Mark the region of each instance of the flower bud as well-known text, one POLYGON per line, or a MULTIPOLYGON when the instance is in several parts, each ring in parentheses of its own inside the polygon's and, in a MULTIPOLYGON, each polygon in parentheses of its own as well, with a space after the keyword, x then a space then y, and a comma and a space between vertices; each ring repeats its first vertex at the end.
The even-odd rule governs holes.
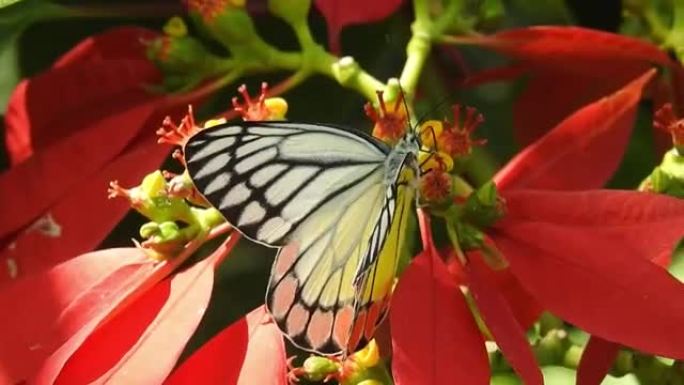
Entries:
POLYGON ((364 107, 366 114, 374 123, 373 132, 373 136, 380 139, 389 144, 396 144, 405 134, 408 127, 408 123, 407 112, 405 107, 403 94, 399 93, 396 97, 392 106, 388 107, 385 100, 383 91, 377 91, 379 109, 375 109, 369 102, 364 107))
POLYGON ((257 33, 251 18, 244 7, 244 0, 219 0, 215 1, 195 0, 189 0, 187 3, 189 13, 191 17, 201 30, 205 31, 228 49, 232 50, 239 46, 245 46, 258 37, 257 33))
POLYGON ((463 216, 464 220, 480 228, 485 228, 490 226, 504 215, 505 206, 503 200, 499 197, 496 185, 492 182, 488 182, 482 186, 468 197, 465 204, 463 216))
POLYGON ((336 362, 326 357, 316 356, 311 356, 304 361, 302 368, 306 378, 312 381, 321 381, 328 377, 337 373, 339 369, 339 364, 336 362))
POLYGON ((166 90, 174 91, 186 87, 193 86, 206 79, 216 76, 225 70, 225 61, 207 50, 199 40, 187 35, 187 28, 181 18, 175 17, 167 22, 164 28, 166 35, 147 42, 147 57, 157 65, 164 75, 164 86, 166 90))
POLYGON ((255 101, 249 94, 246 85, 242 85, 238 89, 243 98, 243 103, 239 102, 237 96, 232 99, 234 110, 240 113, 245 121, 283 120, 288 109, 287 102, 282 98, 267 98, 268 88, 267 83, 263 82, 261 86, 261 91, 255 101))

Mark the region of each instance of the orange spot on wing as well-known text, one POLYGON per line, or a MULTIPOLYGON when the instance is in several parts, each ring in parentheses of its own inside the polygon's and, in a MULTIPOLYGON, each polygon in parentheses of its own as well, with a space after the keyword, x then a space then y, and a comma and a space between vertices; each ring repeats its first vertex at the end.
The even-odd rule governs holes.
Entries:
POLYGON ((333 340, 338 347, 343 347, 347 344, 353 320, 353 310, 352 306, 348 305, 338 310, 335 321, 333 333, 333 340))
POLYGON ((286 274, 286 273, 295 262, 299 252, 299 245, 296 243, 290 243, 282 248, 277 255, 273 270, 271 280, 278 280, 286 274))
POLYGON ((309 317, 309 313, 302 305, 298 303, 291 310, 287 319, 286 329, 286 333, 292 337, 301 334, 304 330, 309 317))
POLYGON ((282 319, 287 313, 293 303, 298 285, 297 280, 292 276, 288 276, 281 281, 276 287, 274 292, 271 295, 271 306, 269 309, 272 315, 277 319, 282 319))
POLYGON ((312 316, 307 332, 308 339, 314 349, 319 349, 329 340, 332 333, 334 317, 331 311, 324 312, 320 310, 317 310, 312 316))

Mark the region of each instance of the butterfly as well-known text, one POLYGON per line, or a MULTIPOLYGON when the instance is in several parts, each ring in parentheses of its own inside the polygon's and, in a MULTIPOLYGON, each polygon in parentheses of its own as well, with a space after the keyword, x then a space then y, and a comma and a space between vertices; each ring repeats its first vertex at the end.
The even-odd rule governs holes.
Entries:
POLYGON ((282 332, 299 348, 324 355, 346 354, 367 343, 387 313, 399 256, 405 244, 405 233, 415 199, 417 180, 420 175, 417 156, 421 145, 411 129, 394 148, 363 132, 335 125, 261 121, 223 124, 205 129, 189 139, 184 149, 187 170, 199 192, 224 215, 228 222, 249 239, 270 247, 280 248, 272 268, 266 296, 266 306, 282 332))

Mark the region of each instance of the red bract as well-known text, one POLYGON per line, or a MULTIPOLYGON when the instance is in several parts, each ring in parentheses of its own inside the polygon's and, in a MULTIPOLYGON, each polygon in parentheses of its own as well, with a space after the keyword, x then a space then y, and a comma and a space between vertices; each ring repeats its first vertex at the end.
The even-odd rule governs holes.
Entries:
POLYGON ((403 0, 380 0, 376 1, 352 0, 316 0, 315 3, 317 7, 324 16, 328 26, 328 32, 329 48, 336 53, 340 53, 340 48, 339 37, 341 29, 348 25, 378 21, 388 16, 395 11, 401 4, 403 0))
POLYGON ((486 268, 478 253, 474 253, 465 268, 469 286, 478 309, 488 329, 509 363, 527 385, 543 384, 543 377, 523 329, 517 320, 509 304, 500 291, 486 280, 486 268))
POLYGON ((608 372, 612 367, 614 361, 617 357, 620 350, 620 345, 592 336, 589 340, 583 351, 579 366, 577 370, 577 385, 596 385, 600 384, 608 372))
POLYGON ((510 268, 523 286, 547 309, 587 331, 610 341, 617 342, 648 352, 678 358, 684 357, 684 336, 676 326, 684 322, 684 305, 675 299, 684 294, 684 287, 664 269, 649 260, 672 247, 681 238, 684 227, 684 201, 659 195, 625 191, 558 192, 513 190, 503 195, 508 202, 508 215, 496 225, 491 235, 510 264, 510 268))
POLYGON ((562 189, 573 189, 577 190, 602 187, 617 169, 625 151, 633 127, 637 106, 644 88, 654 74, 655 70, 649 70, 610 96, 598 100, 578 110, 566 118, 552 130, 519 153, 496 175, 495 180, 499 189, 519 188, 562 189))
POLYGON ((121 28, 87 39, 61 58, 53 68, 20 84, 11 98, 6 120, 8 148, 15 166, 0 176, 0 192, 11 199, 0 199, 0 211, 4 214, 0 222, 0 237, 4 242, 1 258, 16 267, 11 274, 0 274, 0 284, 16 276, 38 271, 89 250, 96 246, 129 208, 123 203, 109 204, 106 199, 106 183, 112 179, 126 178, 125 183, 135 184, 148 172, 160 163, 168 151, 155 144, 154 132, 164 116, 176 110, 168 100, 144 89, 159 78, 156 68, 144 57, 143 40, 153 35, 149 31, 133 28, 121 28), (98 216, 91 214, 97 208, 98 216))
POLYGON ((530 27, 505 31, 489 36, 463 39, 469 42, 479 44, 505 54, 519 61, 518 67, 522 67, 531 76, 526 89, 517 99, 514 106, 514 123, 515 133, 522 143, 529 143, 542 135, 574 110, 591 101, 610 93, 653 66, 667 66, 679 72, 679 67, 662 51, 655 45, 630 37, 576 27, 530 27))
POLYGON ((474 320, 471 312, 456 281, 439 258, 434 246, 430 246, 414 259, 411 264, 402 275, 394 294, 390 318, 393 351, 392 366, 393 377, 397 385, 425 385, 441 383, 446 379, 453 379, 462 384, 489 384, 490 376, 488 359, 484 344, 484 340, 474 320))
POLYGON ((194 383, 203 384, 236 384, 241 385, 262 384, 287 385, 287 372, 285 350, 282 335, 262 305, 227 328, 207 343, 183 363, 179 368, 175 370, 165 383, 169 385, 194 383), (268 361, 268 365, 263 364, 268 361))
POLYGON ((149 288, 149 280, 138 279, 103 305, 101 311, 91 316, 88 322, 69 337, 64 344, 47 358, 31 382, 36 384, 111 383, 144 384, 161 383, 172 370, 187 341, 194 332, 206 309, 212 290, 214 269, 232 249, 240 236, 233 234, 223 245, 207 258, 184 270, 176 273, 149 288))
POLYGON ((13 310, 0 319, 0 360, 3 364, 0 383, 17 383, 34 373, 41 363, 71 336, 94 318, 107 309, 111 301, 130 288, 132 284, 145 278, 152 270, 152 264, 140 249, 111 249, 86 254, 70 260, 43 272, 11 283, 0 291, 0 307, 13 310))

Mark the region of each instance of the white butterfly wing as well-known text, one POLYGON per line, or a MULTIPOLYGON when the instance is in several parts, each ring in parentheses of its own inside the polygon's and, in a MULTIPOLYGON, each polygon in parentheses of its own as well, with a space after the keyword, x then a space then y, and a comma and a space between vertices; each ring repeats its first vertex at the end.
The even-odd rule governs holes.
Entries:
MULTIPOLYGON (((267 306, 281 329, 300 348, 326 354, 334 354, 346 351, 359 314, 371 308, 372 303, 383 302, 376 312, 384 311, 391 287, 386 287, 393 278, 396 264, 396 250, 389 251, 382 262, 376 258, 391 227, 399 187, 394 184, 387 186, 385 163, 389 150, 385 145, 363 134, 350 132, 336 127, 286 122, 249 122, 242 125, 225 125, 207 129, 191 139, 185 149, 188 170, 200 192, 222 212, 229 222, 248 237, 270 246, 284 246, 279 252, 273 267, 267 295, 267 306), (362 282, 358 283, 359 267, 368 257, 372 258, 362 282), (376 277, 383 287, 376 288, 376 277)), ((373 323, 364 322, 361 328, 371 333, 380 317, 377 313, 373 323)))
MULTIPOLYGON (((331 126, 285 122, 247 122, 240 125, 225 125, 213 127, 202 131, 191 139, 185 148, 185 157, 189 173, 200 192, 222 212, 226 219, 249 238, 270 246, 281 246, 286 244, 288 235, 306 218, 328 201, 345 194, 358 182, 367 178, 379 178, 388 149, 383 144, 368 137, 331 126)), ((360 196, 363 192, 355 189, 360 196)))

